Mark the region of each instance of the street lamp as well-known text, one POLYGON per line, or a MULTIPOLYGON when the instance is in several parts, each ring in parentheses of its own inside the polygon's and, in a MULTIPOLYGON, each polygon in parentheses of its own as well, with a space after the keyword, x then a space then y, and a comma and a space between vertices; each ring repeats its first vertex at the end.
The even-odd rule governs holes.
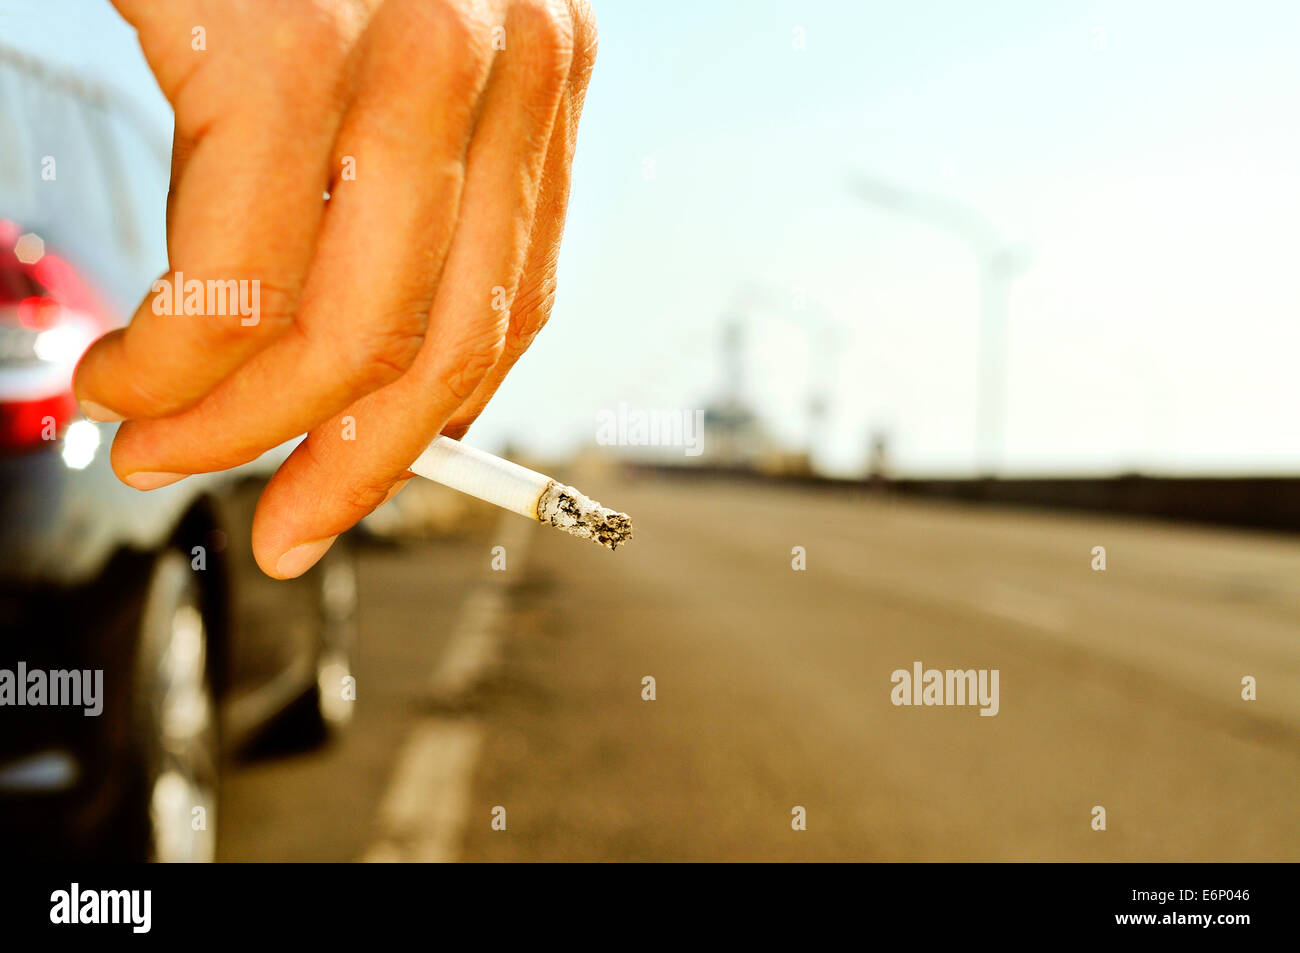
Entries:
POLYGON ((1023 253, 1005 242, 987 219, 975 209, 944 197, 906 189, 862 175, 854 175, 850 187, 859 198, 886 211, 909 216, 955 235, 965 241, 975 257, 980 277, 980 308, 976 408, 976 459, 978 471, 985 475, 995 475, 1001 464, 1004 418, 1005 326, 1011 282, 1026 270, 1027 262, 1023 253))

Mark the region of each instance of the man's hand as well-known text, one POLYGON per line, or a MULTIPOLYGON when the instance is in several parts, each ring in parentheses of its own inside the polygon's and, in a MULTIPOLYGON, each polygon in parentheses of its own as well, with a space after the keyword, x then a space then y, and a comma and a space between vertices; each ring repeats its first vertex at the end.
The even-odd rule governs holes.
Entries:
POLYGON ((383 502, 411 475, 405 469, 438 433, 463 434, 550 315, 578 119, 595 52, 595 31, 585 0, 114 0, 138 33, 145 55, 176 116, 172 179, 168 207, 169 272, 140 306, 130 325, 97 341, 78 367, 74 389, 90 417, 125 420, 112 449, 113 468, 126 483, 148 490, 192 474, 235 467, 302 433, 308 435, 269 482, 253 524, 253 548, 260 566, 271 576, 293 578, 315 563, 338 535, 383 502))

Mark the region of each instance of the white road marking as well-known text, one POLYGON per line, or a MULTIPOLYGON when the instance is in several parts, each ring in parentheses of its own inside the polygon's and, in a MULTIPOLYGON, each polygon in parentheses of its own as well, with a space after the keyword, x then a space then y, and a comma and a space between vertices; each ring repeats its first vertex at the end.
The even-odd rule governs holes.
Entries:
POLYGON ((364 862, 449 862, 457 860, 467 821, 473 773, 483 741, 483 728, 475 720, 425 719, 418 723, 404 746, 378 815, 379 839, 362 858, 364 862))
MULTIPOLYGON (((486 733, 480 720, 453 715, 424 717, 416 723, 398 758, 377 818, 378 839, 360 858, 365 862, 452 862, 459 859, 468 820, 474 772, 486 733)), ((430 679, 430 692, 442 706, 454 706, 499 663, 502 628, 509 615, 507 584, 522 570, 526 548, 536 527, 511 512, 504 514, 492 543, 506 548, 507 570, 490 571, 482 583, 467 596, 447 646, 430 679)), ((484 564, 490 561, 485 549, 484 564)))
POLYGON ((469 592, 456 628, 430 680, 430 691, 434 698, 443 705, 453 705, 467 694, 499 661, 501 626, 507 615, 507 596, 502 586, 484 586, 469 592))

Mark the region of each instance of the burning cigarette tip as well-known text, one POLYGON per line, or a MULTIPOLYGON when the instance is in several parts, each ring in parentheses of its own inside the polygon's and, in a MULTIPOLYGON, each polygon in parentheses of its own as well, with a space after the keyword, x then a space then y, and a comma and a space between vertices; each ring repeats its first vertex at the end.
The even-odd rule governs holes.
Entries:
POLYGON ((438 436, 410 466, 411 472, 578 537, 591 540, 613 550, 633 537, 631 521, 627 514, 604 507, 575 489, 537 472, 471 447, 445 436, 438 436))
POLYGON ((588 539, 614 550, 631 539, 633 534, 632 523, 628 515, 603 506, 570 486, 551 480, 537 502, 537 517, 539 521, 581 538, 588 539))

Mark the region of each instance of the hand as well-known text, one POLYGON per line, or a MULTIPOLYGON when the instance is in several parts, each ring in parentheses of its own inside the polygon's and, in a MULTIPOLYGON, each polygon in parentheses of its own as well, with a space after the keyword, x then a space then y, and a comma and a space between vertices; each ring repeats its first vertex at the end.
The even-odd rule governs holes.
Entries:
POLYGON ((300 434, 308 434, 266 486, 253 523, 253 549, 260 567, 278 579, 300 575, 318 560, 336 537, 388 498, 411 476, 406 469, 438 432, 462 435, 551 314, 577 123, 595 52, 595 28, 584 0, 114 0, 137 31, 144 53, 175 114, 172 184, 167 209, 169 269, 127 326, 95 342, 78 367, 74 388, 89 417, 124 420, 111 451, 114 470, 129 485, 148 490, 192 474, 235 467, 300 434))

